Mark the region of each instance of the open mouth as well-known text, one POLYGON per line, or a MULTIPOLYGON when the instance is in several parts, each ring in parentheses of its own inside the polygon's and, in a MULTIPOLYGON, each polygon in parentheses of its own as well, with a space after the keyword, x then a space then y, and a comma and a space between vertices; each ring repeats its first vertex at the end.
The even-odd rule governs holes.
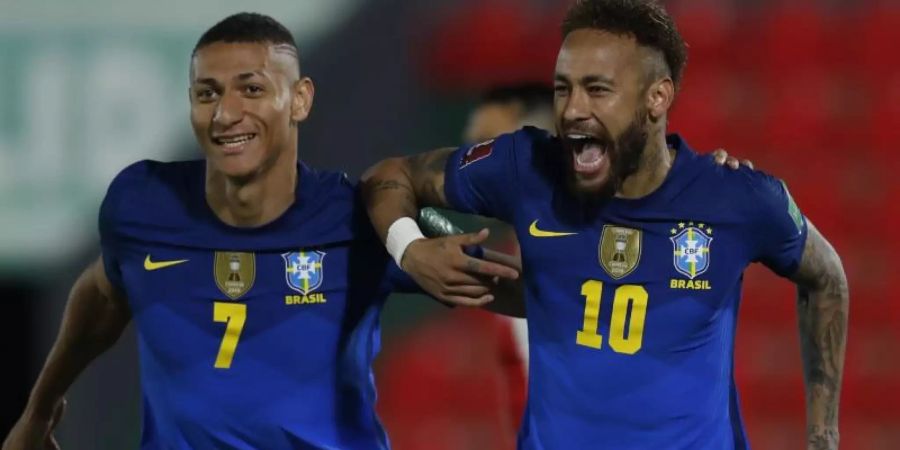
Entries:
POLYGON ((240 150, 250 142, 256 138, 257 134, 255 133, 244 133, 225 136, 214 136, 212 140, 214 144, 224 147, 226 152, 240 150))
POLYGON ((593 175, 599 173, 608 162, 608 149, 606 144, 601 140, 591 135, 576 133, 570 133, 565 135, 570 148, 573 153, 573 167, 576 173, 586 175, 593 175))

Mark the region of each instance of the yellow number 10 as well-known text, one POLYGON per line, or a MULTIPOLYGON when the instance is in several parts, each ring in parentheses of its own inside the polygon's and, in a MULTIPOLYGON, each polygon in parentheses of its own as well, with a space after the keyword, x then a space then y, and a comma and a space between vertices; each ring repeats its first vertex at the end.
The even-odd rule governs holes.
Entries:
POLYGON ((246 305, 241 303, 236 303, 214 302, 214 322, 226 322, 226 327, 216 359, 214 366, 215 368, 226 369, 230 368, 240 335, 246 319, 246 305))
MULTIPOLYGON (((642 286, 634 285, 623 285, 615 290, 610 327, 609 345, 616 353, 634 354, 641 349, 648 298, 648 294, 642 286), (628 317, 629 306, 631 311, 630 317, 628 317), (626 337, 626 319, 628 320, 626 337)), ((586 296, 583 329, 577 332, 576 344, 596 349, 602 349, 602 336, 597 333, 603 283, 596 280, 589 280, 582 285, 581 295, 586 296)))

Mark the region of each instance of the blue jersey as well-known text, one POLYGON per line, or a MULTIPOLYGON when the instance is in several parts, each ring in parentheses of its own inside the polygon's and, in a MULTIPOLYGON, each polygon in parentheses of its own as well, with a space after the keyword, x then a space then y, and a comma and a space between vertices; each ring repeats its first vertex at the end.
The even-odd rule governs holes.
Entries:
POLYGON ((379 348, 379 314, 386 297, 393 288, 410 288, 383 249, 356 197, 355 187, 341 174, 316 172, 300 164, 294 205, 274 222, 253 229, 232 227, 220 221, 205 202, 205 161, 166 163, 144 161, 127 168, 112 182, 100 212, 101 243, 106 272, 111 282, 127 295, 138 337, 143 398, 143 449, 387 449, 386 435, 374 412, 375 395, 371 364, 379 348))
POLYGON ((669 146, 677 151, 673 166, 660 188, 641 199, 613 199, 588 210, 568 192, 560 142, 539 129, 527 128, 482 144, 461 148, 451 157, 445 169, 445 192, 448 202, 458 210, 495 217, 514 225, 521 247, 528 313, 530 365, 528 403, 519 437, 520 449, 743 449, 748 447, 739 412, 733 373, 734 335, 744 268, 758 260, 785 277, 797 269, 807 233, 806 223, 780 180, 742 167, 737 171, 715 165, 711 158, 695 154, 679 136, 668 137, 669 146))

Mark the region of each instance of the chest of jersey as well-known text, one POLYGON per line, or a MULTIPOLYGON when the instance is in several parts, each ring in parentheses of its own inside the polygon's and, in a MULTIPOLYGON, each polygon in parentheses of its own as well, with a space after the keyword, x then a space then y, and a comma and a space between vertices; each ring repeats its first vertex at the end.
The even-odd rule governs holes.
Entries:
POLYGON ((670 350, 693 341, 697 336, 708 333, 724 310, 730 313, 739 291, 741 274, 747 263, 735 243, 738 238, 729 225, 697 220, 637 220, 624 217, 603 217, 590 224, 578 227, 569 227, 554 220, 552 214, 536 209, 532 220, 518 224, 517 232, 521 244, 528 296, 529 317, 549 342, 570 343, 597 349, 608 347, 619 354, 635 354, 641 351, 670 350))
POLYGON ((296 361, 286 365, 299 371, 298 376, 333 366, 338 350, 343 321, 352 305, 348 304, 347 287, 348 265, 347 248, 338 246, 325 248, 263 253, 201 250, 132 244, 125 249, 121 265, 124 283, 142 343, 152 350, 155 360, 165 367, 205 367, 217 369, 232 369, 242 365, 285 366, 285 361, 296 361))

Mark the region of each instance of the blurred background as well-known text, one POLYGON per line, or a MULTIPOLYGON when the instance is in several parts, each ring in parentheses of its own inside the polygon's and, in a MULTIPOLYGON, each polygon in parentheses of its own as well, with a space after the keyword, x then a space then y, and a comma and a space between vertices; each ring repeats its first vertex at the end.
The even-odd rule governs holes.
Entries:
MULTIPOLYGON (((674 0, 665 2, 690 46, 686 76, 669 126, 704 152, 719 147, 785 179, 802 210, 838 248, 849 274, 852 308, 841 415, 842 449, 900 449, 900 338, 900 296, 894 295, 888 282, 900 271, 900 240, 889 231, 900 221, 897 144, 900 140, 900 2, 893 0, 674 0)), ((0 235, 0 337, 5 384, 0 391, 0 433, 3 437, 23 408, 29 389, 56 334, 69 287, 85 264, 98 255, 97 211, 109 180, 130 162, 147 158, 167 160, 198 157, 188 122, 187 75, 190 49, 206 27, 249 6, 236 0, 148 1, 66 0, 1 0, 0 21, 0 235)), ((316 82, 317 94, 311 118, 300 127, 300 158, 315 167, 344 170, 354 177, 380 158, 459 143, 483 92, 496 85, 550 81, 560 39, 558 25, 568 2, 542 0, 258 0, 251 8, 280 20, 296 33, 303 69, 316 82)), ((421 298, 405 296, 390 301, 384 317, 384 349, 378 363, 381 414, 397 449, 511 449, 522 406, 527 359, 522 352, 523 327, 476 311, 448 310, 421 298)), ((757 266, 747 272, 737 338, 736 371, 750 442, 758 449, 797 449, 804 444, 803 387, 792 285, 757 266)), ((140 395, 133 329, 129 329, 114 349, 94 363, 70 391, 68 412, 57 433, 64 449, 136 449, 140 430, 140 395)), ((494 244, 516 251, 501 231, 494 244)), ((462 219, 470 230, 482 222, 462 219)))

